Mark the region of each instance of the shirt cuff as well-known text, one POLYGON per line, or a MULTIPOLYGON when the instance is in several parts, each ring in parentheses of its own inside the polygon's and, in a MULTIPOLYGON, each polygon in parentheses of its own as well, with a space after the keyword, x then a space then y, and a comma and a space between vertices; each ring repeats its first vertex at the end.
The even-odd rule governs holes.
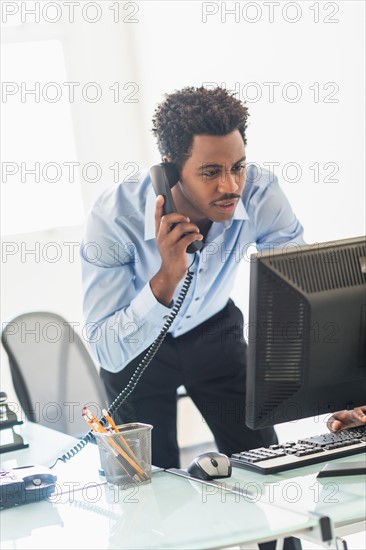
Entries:
MULTIPOLYGON (((130 305, 134 313, 139 319, 143 319, 159 327, 161 327, 166 319, 171 313, 171 309, 158 302, 151 289, 149 281, 132 301, 130 305)), ((169 305, 173 305, 174 301, 169 305)))

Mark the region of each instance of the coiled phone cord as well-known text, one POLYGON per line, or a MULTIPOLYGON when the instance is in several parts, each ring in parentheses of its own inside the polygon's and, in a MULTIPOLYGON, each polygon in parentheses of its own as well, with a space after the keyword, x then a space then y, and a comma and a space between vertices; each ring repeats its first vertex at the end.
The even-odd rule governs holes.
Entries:
MULTIPOLYGON (((120 393, 112 403, 107 412, 111 417, 131 394, 135 388, 141 377, 162 344, 169 329, 176 317, 185 299, 191 284, 194 274, 189 270, 195 261, 196 253, 194 258, 188 269, 183 285, 170 314, 154 342, 152 343, 124 389, 120 393)), ((93 438, 93 432, 91 429, 81 440, 68 451, 58 458, 50 468, 53 468, 59 460, 65 463, 81 451, 93 438)), ((103 426, 107 425, 107 421, 104 415, 99 421, 103 426)))

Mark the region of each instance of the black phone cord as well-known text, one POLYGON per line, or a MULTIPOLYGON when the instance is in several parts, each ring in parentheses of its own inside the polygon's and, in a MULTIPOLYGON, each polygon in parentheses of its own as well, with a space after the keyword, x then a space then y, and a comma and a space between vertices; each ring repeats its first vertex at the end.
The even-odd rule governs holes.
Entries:
MULTIPOLYGON (((135 388, 141 377, 159 349, 164 340, 167 333, 178 313, 186 297, 192 281, 194 273, 189 271, 195 260, 195 256, 193 261, 189 267, 180 292, 167 319, 155 341, 152 343, 124 389, 120 393, 112 403, 107 412, 111 417, 131 394, 135 388)), ((65 463, 81 451, 88 443, 94 439, 93 430, 90 430, 81 440, 68 451, 58 458, 50 468, 54 467, 59 460, 65 463)), ((104 415, 98 420, 104 427, 108 423, 104 415)))

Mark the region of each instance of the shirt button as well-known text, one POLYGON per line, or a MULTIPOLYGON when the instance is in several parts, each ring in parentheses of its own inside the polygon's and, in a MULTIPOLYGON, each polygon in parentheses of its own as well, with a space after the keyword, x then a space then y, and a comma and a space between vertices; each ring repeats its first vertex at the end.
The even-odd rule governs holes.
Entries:
POLYGON ((187 315, 186 318, 187 319, 191 318, 191 315, 187 315))
POLYGON ((167 320, 169 317, 169 315, 166 315, 162 317, 164 318, 162 319, 167 320))
POLYGON ((203 268, 200 268, 198 272, 198 273, 202 273, 204 271, 203 268))

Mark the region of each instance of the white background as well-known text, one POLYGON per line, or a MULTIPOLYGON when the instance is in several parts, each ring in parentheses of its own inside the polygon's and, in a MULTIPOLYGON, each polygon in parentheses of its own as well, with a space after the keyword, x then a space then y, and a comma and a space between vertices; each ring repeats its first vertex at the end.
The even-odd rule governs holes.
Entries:
MULTIPOLYGON (((249 160, 260 164, 277 163, 275 171, 295 211, 305 228, 307 242, 318 242, 365 234, 365 136, 364 132, 365 62, 364 1, 312 2, 189 2, 185 1, 89 2, 80 1, 72 13, 66 2, 38 2, 10 2, 2 2, 3 40, 2 98, 3 132, 2 166, 3 178, 2 322, 6 323, 19 313, 31 310, 52 310, 83 327, 81 286, 77 246, 82 237, 85 215, 102 190, 120 181, 137 168, 144 168, 160 160, 150 129, 153 110, 166 93, 187 86, 215 83, 237 91, 239 99, 247 99, 250 112, 247 149, 249 160), (58 182, 50 182, 56 172, 41 172, 48 163, 57 163, 61 168, 73 162, 79 164, 72 182, 65 168, 58 182), (21 167, 30 168, 39 162, 41 173, 40 182, 36 184, 34 174, 22 172, 21 167), (71 102, 66 81, 75 83, 75 98, 71 102), (86 165, 99 167, 99 173, 91 171, 82 174, 86 165), (18 167, 17 174, 9 175, 9 166, 18 167), (40 96, 25 93, 38 87, 40 96), (110 167, 119 165, 119 177, 110 167), (102 97, 94 101, 99 90, 102 97)), ((242 265, 232 294, 238 304, 247 312, 249 265, 242 265)), ((2 388, 11 393, 7 369, 3 369, 2 388)))

